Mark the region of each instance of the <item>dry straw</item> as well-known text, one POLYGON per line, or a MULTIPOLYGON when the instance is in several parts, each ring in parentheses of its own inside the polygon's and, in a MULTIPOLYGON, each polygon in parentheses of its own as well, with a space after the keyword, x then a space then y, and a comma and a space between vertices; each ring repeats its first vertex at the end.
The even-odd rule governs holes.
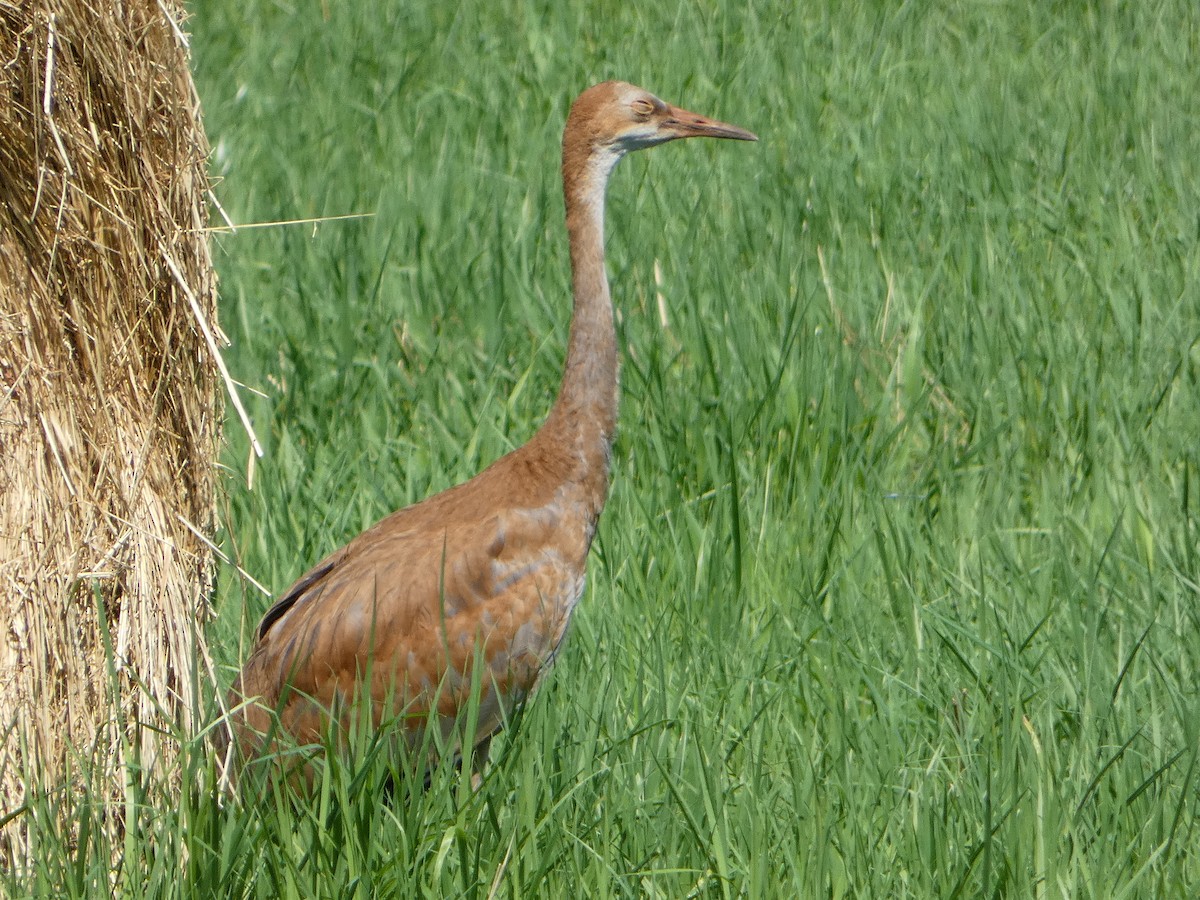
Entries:
POLYGON ((116 791, 126 752, 167 772, 177 747, 160 735, 188 729, 206 660, 202 627, 208 615, 214 500, 219 414, 215 280, 206 241, 206 150, 177 0, 0 1, 0 628, 0 816, 25 804, 32 779, 48 785, 81 775, 80 764, 98 761, 116 791))

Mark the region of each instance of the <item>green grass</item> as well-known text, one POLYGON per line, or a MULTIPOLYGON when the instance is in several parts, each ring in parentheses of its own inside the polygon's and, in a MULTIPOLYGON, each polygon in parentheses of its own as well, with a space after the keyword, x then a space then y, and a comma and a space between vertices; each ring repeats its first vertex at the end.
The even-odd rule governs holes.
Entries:
MULTIPOLYGON (((372 212, 373 219, 244 231, 216 239, 231 370, 266 397, 245 396, 266 451, 247 490, 248 438, 233 417, 227 427, 226 551, 274 591, 382 514, 464 479, 534 433, 556 389, 567 328, 567 261, 556 161, 569 100, 589 82, 617 76, 760 134, 759 145, 687 142, 624 161, 610 186, 608 257, 623 349, 622 427, 614 452, 615 481, 568 646, 476 793, 449 769, 408 801, 382 803, 379 786, 402 762, 382 753, 330 768, 308 803, 269 789, 258 800, 215 803, 202 746, 187 744, 182 798, 133 772, 117 872, 98 828, 73 845, 52 824, 55 807, 85 825, 100 821, 98 796, 45 798, 34 870, 3 876, 11 894, 90 897, 109 885, 124 897, 905 897, 1190 898, 1200 893, 1200 343, 1200 17, 1192 3, 946 3, 927 15, 920 4, 659 5, 338 3, 195 0, 193 52, 223 206, 241 223, 372 212)), ((224 568, 211 640, 226 682, 246 652, 246 635, 269 601, 224 568)))

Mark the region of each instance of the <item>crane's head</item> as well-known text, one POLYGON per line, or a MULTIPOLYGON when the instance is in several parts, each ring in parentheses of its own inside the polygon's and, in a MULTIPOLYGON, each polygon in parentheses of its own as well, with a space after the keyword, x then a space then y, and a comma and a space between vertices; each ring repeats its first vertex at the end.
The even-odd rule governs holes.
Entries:
POLYGON ((611 81, 593 86, 582 93, 572 105, 564 135, 564 170, 573 165, 583 168, 587 160, 598 160, 606 172, 626 153, 682 138, 704 137, 757 141, 756 135, 744 129, 696 114, 667 103, 647 91, 625 82, 611 81))

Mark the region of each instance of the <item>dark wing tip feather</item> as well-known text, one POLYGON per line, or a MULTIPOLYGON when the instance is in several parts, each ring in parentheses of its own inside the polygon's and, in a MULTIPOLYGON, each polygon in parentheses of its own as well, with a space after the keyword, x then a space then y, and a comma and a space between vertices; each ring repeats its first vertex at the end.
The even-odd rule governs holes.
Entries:
POLYGON ((297 581, 264 615, 256 631, 257 639, 261 641, 274 623, 284 616, 311 588, 329 574, 340 559, 342 554, 336 554, 316 566, 297 581))

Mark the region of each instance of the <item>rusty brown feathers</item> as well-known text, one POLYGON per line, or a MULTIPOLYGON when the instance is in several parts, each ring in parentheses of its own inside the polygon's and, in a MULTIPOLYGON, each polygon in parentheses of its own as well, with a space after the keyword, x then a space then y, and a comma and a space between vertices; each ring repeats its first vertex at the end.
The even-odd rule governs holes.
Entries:
POLYGON ((679 138, 701 136, 755 141, 752 133, 675 108, 629 83, 607 82, 588 89, 573 104, 563 136, 563 176, 574 301, 566 363, 559 395, 544 425, 525 445, 500 459, 471 480, 390 515, 321 561, 289 588, 261 620, 253 650, 230 692, 232 730, 243 757, 263 751, 263 735, 281 730, 300 743, 319 742, 332 711, 368 705, 375 725, 394 719, 411 744, 433 717, 449 736, 476 683, 479 691, 478 742, 500 729, 511 706, 525 698, 556 653, 583 589, 587 556, 608 489, 610 448, 616 423, 618 363, 611 302, 604 267, 603 221, 605 188, 613 166, 627 152, 679 138))

